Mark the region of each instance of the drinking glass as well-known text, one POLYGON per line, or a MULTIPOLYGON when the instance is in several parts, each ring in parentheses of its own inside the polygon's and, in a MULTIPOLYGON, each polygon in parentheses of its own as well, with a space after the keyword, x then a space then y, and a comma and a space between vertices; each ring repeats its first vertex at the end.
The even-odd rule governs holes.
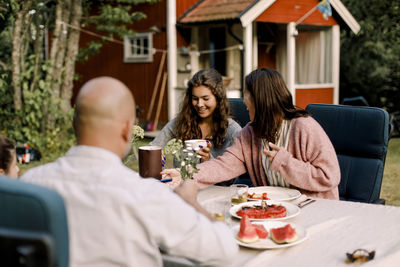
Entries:
POLYGON ((234 205, 242 203, 247 201, 248 191, 248 185, 242 184, 234 184, 230 186, 230 188, 231 204, 234 205))
POLYGON ((228 217, 229 219, 228 212, 229 214, 230 204, 229 192, 225 191, 227 192, 222 193, 219 197, 215 199, 211 199, 202 204, 205 209, 215 218, 220 221, 225 222, 228 217))

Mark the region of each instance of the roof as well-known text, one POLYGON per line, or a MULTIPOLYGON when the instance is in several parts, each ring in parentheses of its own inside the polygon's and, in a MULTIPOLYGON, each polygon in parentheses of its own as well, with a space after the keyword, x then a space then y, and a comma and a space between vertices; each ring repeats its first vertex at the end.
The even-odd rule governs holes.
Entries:
POLYGON ((201 0, 199 2, 186 12, 185 12, 179 20, 179 22, 184 23, 191 23, 206 22, 238 19, 240 14, 247 9, 257 1, 251 0, 201 0))
MULTIPOLYGON (((178 23, 187 24, 196 24, 200 23, 235 20, 239 20, 244 28, 245 27, 255 20, 258 16, 264 12, 274 3, 280 0, 200 0, 188 10, 178 19, 178 23)), ((342 3, 340 0, 330 0, 332 7, 344 22, 353 32, 357 34, 361 27, 348 10, 342 3)))

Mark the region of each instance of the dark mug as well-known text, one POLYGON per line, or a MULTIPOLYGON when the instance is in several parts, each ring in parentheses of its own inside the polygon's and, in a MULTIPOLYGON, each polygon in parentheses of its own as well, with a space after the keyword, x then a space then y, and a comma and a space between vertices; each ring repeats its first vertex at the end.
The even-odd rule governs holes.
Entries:
POLYGON ((139 147, 139 172, 140 176, 145 178, 150 177, 156 178, 157 179, 161 179, 162 164, 161 159, 162 151, 161 147, 153 146, 141 146, 143 147, 139 147))

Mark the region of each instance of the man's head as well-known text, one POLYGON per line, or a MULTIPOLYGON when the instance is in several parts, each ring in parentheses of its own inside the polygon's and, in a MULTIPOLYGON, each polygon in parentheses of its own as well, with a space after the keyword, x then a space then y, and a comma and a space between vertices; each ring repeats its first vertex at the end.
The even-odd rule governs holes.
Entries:
POLYGON ((132 127, 135 122, 135 105, 133 96, 128 88, 120 81, 110 77, 99 77, 91 80, 84 84, 80 90, 76 100, 74 120, 74 127, 79 145, 86 145, 100 147, 106 149, 115 153, 122 158, 129 152, 131 141, 131 135, 132 127))

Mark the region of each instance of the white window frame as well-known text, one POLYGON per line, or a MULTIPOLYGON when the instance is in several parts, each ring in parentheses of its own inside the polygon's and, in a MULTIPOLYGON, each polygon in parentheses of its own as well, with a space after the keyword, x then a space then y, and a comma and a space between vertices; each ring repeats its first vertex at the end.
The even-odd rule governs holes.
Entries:
POLYGON ((142 63, 153 62, 153 32, 145 32, 143 33, 137 33, 131 36, 124 36, 124 59, 123 59, 125 63, 142 63), (147 38, 147 47, 144 46, 144 42, 147 38))

